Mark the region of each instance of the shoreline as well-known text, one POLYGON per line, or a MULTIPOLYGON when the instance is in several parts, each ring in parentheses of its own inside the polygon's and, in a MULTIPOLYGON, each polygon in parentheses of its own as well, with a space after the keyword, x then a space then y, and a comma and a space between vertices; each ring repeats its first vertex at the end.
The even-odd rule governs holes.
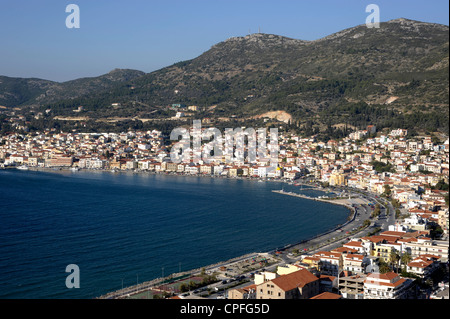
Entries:
MULTIPOLYGON (((239 261, 255 256, 261 256, 270 255, 278 251, 283 251, 290 248, 304 244, 307 244, 315 239, 325 236, 349 224, 355 220, 356 215, 356 211, 353 207, 349 207, 348 205, 343 203, 324 200, 319 200, 317 201, 327 202, 331 204, 347 207, 352 213, 353 217, 345 222, 344 224, 340 224, 327 231, 306 239, 294 244, 289 244, 280 249, 273 249, 257 253, 249 253, 224 261, 220 261, 216 263, 178 273, 174 273, 164 277, 156 278, 138 285, 134 285, 110 292, 100 296, 96 297, 96 299, 121 299, 130 297, 132 295, 145 292, 173 278, 175 279, 181 276, 188 275, 192 276, 199 275, 204 270, 207 272, 224 265, 230 265, 239 261)), ((307 199, 313 199, 312 197, 307 199)), ((324 244, 325 246, 329 244, 324 244)))
MULTIPOLYGON (((106 299, 123 298, 146 291, 168 280, 182 276, 199 274, 202 269, 208 270, 216 268, 220 265, 227 265, 252 256, 272 254, 278 251, 283 251, 292 248, 296 246, 305 245, 316 239, 327 235, 349 224, 355 220, 356 214, 356 210, 348 204, 329 199, 316 198, 292 192, 286 192, 282 190, 272 190, 273 193, 297 197, 310 200, 318 201, 335 205, 343 206, 348 209, 350 213, 345 223, 336 225, 336 226, 326 231, 293 244, 287 244, 281 248, 277 248, 266 250, 265 252, 244 254, 225 261, 220 261, 216 263, 189 270, 179 273, 174 273, 164 277, 155 278, 137 285, 134 285, 106 293, 94 298, 97 299, 106 299)), ((114 171, 107 169, 81 169, 78 171, 74 171, 69 168, 53 168, 29 167, 28 171, 47 172, 70 172, 75 174, 78 172, 108 172, 114 174, 119 173, 138 174, 176 176, 218 178, 234 180, 245 180, 257 182, 272 182, 285 183, 291 185, 295 184, 302 185, 309 187, 315 187, 311 184, 279 179, 269 179, 245 177, 235 177, 199 174, 188 174, 169 172, 135 171, 124 170, 114 171)), ((326 189, 318 189, 323 192, 331 191, 326 189)))
POLYGON ((330 199, 315 198, 300 194, 290 192, 286 192, 282 190, 272 190, 272 192, 284 195, 290 196, 297 197, 310 200, 318 201, 335 205, 343 206, 348 209, 350 213, 345 223, 337 225, 329 230, 322 233, 316 235, 300 242, 283 247, 283 250, 287 249, 307 243, 315 239, 322 237, 340 229, 346 226, 355 221, 357 213, 356 209, 348 204, 341 202, 336 202, 336 200, 330 199))

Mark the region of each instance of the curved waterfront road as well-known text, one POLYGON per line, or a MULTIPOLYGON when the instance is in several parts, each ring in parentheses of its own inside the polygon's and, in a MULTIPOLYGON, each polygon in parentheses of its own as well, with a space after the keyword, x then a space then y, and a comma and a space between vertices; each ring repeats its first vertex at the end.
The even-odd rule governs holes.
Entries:
MULTIPOLYGON (((395 225, 395 210, 391 203, 375 194, 365 191, 342 188, 337 188, 338 191, 344 191, 351 194, 352 199, 348 199, 356 210, 356 214, 351 216, 355 218, 343 226, 334 230, 298 244, 280 249, 277 254, 281 261, 264 268, 268 271, 276 271, 277 267, 297 261, 302 256, 293 256, 292 251, 296 249, 301 253, 310 255, 319 251, 324 250, 328 251, 341 246, 352 238, 363 237, 378 227, 383 231, 388 230, 389 225, 395 225), (368 205, 368 203, 379 203, 381 211, 379 217, 374 220, 370 219, 373 208, 368 205), (356 231, 359 227, 363 225, 365 220, 371 220, 370 226, 352 234, 349 233, 356 231)), ((217 287, 219 289, 226 289, 230 284, 223 284, 220 282, 207 286, 213 290, 217 287)), ((228 261, 222 263, 206 267, 206 271, 210 271, 218 266, 228 264, 232 261, 228 261)), ((238 287, 244 286, 248 285, 248 279, 242 282, 238 287)), ((243 258, 248 258, 248 256, 242 256, 232 260, 235 262, 243 258)), ((213 299, 217 298, 217 294, 214 293, 207 297, 213 299)), ((244 273, 244 277, 249 278, 250 273, 244 273)), ((274 250, 268 253, 275 253, 274 250)), ((117 298, 120 294, 113 297, 117 298)), ((197 294, 193 292, 191 294, 197 294)))
POLYGON ((385 199, 380 197, 376 194, 365 191, 358 190, 357 192, 346 188, 339 188, 340 191, 344 191, 351 192, 353 197, 357 196, 357 198, 352 198, 357 212, 355 220, 341 228, 342 232, 336 230, 291 247, 283 251, 279 255, 282 259, 284 263, 291 263, 297 261, 301 257, 294 257, 291 252, 296 249, 301 253, 312 254, 322 250, 331 250, 341 246, 347 242, 352 238, 367 236, 368 233, 379 227, 381 232, 388 230, 389 225, 395 225, 395 210, 391 203, 385 199), (380 203, 381 212, 378 218, 369 219, 373 209, 367 203, 380 203), (354 234, 347 234, 363 225, 365 220, 371 220, 370 226, 354 234))

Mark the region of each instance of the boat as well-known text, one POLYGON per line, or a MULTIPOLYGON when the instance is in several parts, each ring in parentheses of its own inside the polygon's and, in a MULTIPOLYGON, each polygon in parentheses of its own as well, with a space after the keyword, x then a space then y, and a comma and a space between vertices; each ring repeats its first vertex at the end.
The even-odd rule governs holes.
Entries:
POLYGON ((81 170, 77 167, 71 167, 70 170, 73 171, 78 171, 81 170))
POLYGON ((17 169, 22 170, 28 170, 28 166, 26 165, 21 165, 17 167, 17 169))

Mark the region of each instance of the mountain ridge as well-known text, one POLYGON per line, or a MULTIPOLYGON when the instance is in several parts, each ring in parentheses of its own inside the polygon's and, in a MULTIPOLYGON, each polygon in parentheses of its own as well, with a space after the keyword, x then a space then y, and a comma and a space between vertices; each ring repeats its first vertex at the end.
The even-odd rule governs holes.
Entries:
POLYGON ((105 74, 93 77, 86 77, 60 82, 36 78, 9 77, 0 75, 0 105, 9 106, 31 105, 36 104, 54 102, 61 99, 78 97, 92 92, 99 89, 109 88, 116 83, 126 82, 145 74, 145 72, 129 69, 120 69, 116 68, 105 74), (8 88, 16 88, 19 86, 24 86, 15 91, 13 90, 8 91, 8 88))
MULTIPOLYGON (((427 119, 422 125, 448 130, 448 126, 439 121, 433 124, 429 114, 441 113, 448 114, 448 26, 400 18, 381 23, 380 29, 360 25, 345 29, 313 41, 300 40, 272 34, 257 33, 239 37, 232 37, 216 44, 196 58, 180 62, 149 73, 138 71, 129 78, 113 83, 107 82, 102 90, 93 80, 95 89, 57 100, 53 99, 45 105, 48 96, 44 96, 33 104, 53 109, 54 115, 69 115, 77 105, 84 105, 90 118, 109 116, 136 117, 144 118, 174 116, 173 112, 155 112, 155 107, 162 108, 175 103, 200 106, 206 109, 194 116, 215 118, 233 115, 244 118, 248 118, 274 111, 284 111, 290 114, 297 126, 329 126, 345 122, 349 125, 363 127, 365 122, 385 126, 393 125, 397 119, 412 116, 427 119), (120 109, 111 109, 111 103, 123 105, 120 109), (422 117, 418 113, 427 115, 422 117)), ((72 82, 75 91, 77 82, 72 82)), ((34 103, 25 102, 24 106, 34 103)))

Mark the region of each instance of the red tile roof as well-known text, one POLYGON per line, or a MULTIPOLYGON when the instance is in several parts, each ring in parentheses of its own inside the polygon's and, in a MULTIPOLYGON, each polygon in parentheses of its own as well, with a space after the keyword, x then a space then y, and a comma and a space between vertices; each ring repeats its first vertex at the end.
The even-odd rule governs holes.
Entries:
POLYGON ((289 291, 299 287, 301 288, 310 283, 319 280, 319 279, 306 269, 302 269, 292 273, 278 277, 270 281, 281 289, 285 291, 289 291))
POLYGON ((311 298, 309 299, 341 299, 342 297, 343 296, 333 293, 328 292, 324 292, 311 298))

